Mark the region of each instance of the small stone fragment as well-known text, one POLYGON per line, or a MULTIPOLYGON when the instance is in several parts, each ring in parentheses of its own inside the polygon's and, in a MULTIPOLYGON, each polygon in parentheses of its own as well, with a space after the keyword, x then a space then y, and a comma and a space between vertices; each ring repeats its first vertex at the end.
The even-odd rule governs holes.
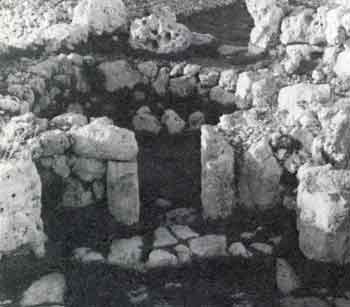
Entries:
POLYGON ((108 257, 108 263, 113 265, 117 265, 121 267, 126 268, 138 269, 142 264, 143 245, 143 241, 140 236, 136 236, 128 239, 117 239, 113 240, 108 257))
POLYGON ((167 251, 159 249, 152 251, 149 255, 148 262, 147 260, 146 267, 150 269, 164 267, 173 267, 178 265, 178 260, 176 256, 167 251))
POLYGON ((291 265, 285 260, 281 258, 277 258, 276 263, 276 279, 277 287, 284 295, 288 295, 292 292, 299 288, 300 288, 301 284, 300 279, 299 279, 291 265))
POLYGON ((241 257, 247 259, 251 258, 253 255, 244 245, 243 243, 239 242, 233 242, 229 248, 229 252, 232 256, 237 257, 241 257))
POLYGON ((216 257, 227 256, 226 247, 227 249, 227 241, 225 235, 208 235, 193 239, 189 241, 189 246, 192 253, 196 256, 200 258, 211 258, 216 257))
POLYGON ((184 129, 186 124, 184 120, 174 111, 170 109, 166 109, 164 113, 161 118, 161 123, 165 125, 167 128, 168 132, 172 135, 181 133, 184 129))
POLYGON ((22 298, 20 301, 20 306, 23 307, 35 306, 40 305, 51 304, 64 305, 64 296, 66 289, 66 283, 64 275, 60 273, 52 273, 42 277, 38 280, 33 283, 23 294, 22 298))
POLYGON ((181 240, 186 240, 198 237, 199 235, 199 234, 193 231, 189 226, 183 225, 171 225, 170 228, 177 238, 181 240))
POLYGON ((156 248, 165 247, 174 245, 178 243, 178 240, 171 234, 167 228, 163 227, 158 227, 154 232, 154 238, 153 247, 156 248))

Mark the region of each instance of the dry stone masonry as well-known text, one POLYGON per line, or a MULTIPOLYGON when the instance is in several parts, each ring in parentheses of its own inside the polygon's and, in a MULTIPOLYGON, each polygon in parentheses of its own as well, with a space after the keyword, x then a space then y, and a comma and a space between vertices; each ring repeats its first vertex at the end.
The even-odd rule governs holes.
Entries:
MULTIPOLYGON (((31 151, 41 175, 47 180, 57 175, 62 182, 63 187, 61 193, 62 197, 60 201, 63 207, 82 208, 107 199, 109 204, 110 210, 118 222, 129 225, 139 222, 139 195, 137 175, 137 165, 135 161, 138 151, 138 147, 133 132, 115 126, 106 118, 91 119, 89 124, 87 119, 84 115, 73 113, 66 113, 53 118, 50 122, 36 117, 31 112, 21 116, 13 117, 4 128, 6 141, 10 143, 16 141, 15 136, 24 128, 28 134, 22 137, 31 151)), ((40 205, 41 191, 40 184, 36 196, 40 205)), ((40 217, 40 206, 36 205, 36 216, 40 217)), ((40 181, 38 176, 34 177, 34 181, 40 181)), ((11 160, 7 163, 11 165, 11 160)))
MULTIPOLYGON (((255 22, 249 37, 249 47, 230 45, 207 33, 198 33, 179 21, 178 14, 187 6, 197 9, 214 5, 205 0, 195 5, 190 1, 174 2, 168 7, 161 1, 128 1, 114 0, 18 1, 4 0, 0 5, 0 58, 7 58, 0 67, 0 263, 30 250, 38 258, 50 259, 52 246, 65 245, 60 256, 77 270, 111 268, 119 272, 145 275, 198 266, 202 269, 214 261, 240 267, 261 267, 273 274, 272 291, 278 306, 350 306, 350 295, 346 292, 348 265, 350 261, 350 103, 350 5, 344 0, 330 1, 246 0, 244 7, 255 22), (56 242, 52 235, 50 216, 58 219, 60 213, 77 224, 56 242), (237 56, 250 64, 232 65, 237 56), (216 54, 214 58, 200 57, 203 51, 216 54), (154 183, 147 182, 148 171, 154 175, 154 183), (191 193, 180 195, 178 185, 191 193), (167 179, 173 176, 182 177, 176 182, 167 179), (192 143, 189 150, 186 146, 188 138, 192 143), (337 278, 336 286, 328 285, 337 278), (152 10, 139 12, 151 6, 152 10)), ((59 263, 32 283, 16 302, 21 306, 53 305, 64 306, 69 285, 64 274, 56 270, 67 266, 59 263)), ((126 295, 133 303, 149 299, 142 286, 126 295)), ((9 305, 2 302, 2 274, 0 270, 0 305, 9 305)), ((230 293, 230 297, 243 302, 242 294, 230 293)), ((250 304, 235 303, 231 306, 254 306, 250 304)))

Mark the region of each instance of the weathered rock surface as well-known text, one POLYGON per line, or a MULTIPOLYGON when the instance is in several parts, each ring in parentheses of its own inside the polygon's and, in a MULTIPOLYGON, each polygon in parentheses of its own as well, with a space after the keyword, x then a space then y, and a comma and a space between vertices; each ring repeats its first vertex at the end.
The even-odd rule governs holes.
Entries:
POLYGON ((128 161, 132 160, 137 156, 138 148, 134 133, 128 130, 111 125, 100 125, 102 124, 92 122, 88 125, 72 130, 71 134, 74 142, 73 147, 73 152, 79 156, 90 158, 121 161, 128 161))
POLYGON ((73 252, 73 259, 80 262, 85 263, 102 263, 106 260, 105 259, 102 254, 87 247, 82 247, 75 249, 73 252))
POLYGON ((246 0, 246 3, 248 11, 254 20, 254 27, 250 35, 250 43, 264 50, 270 45, 275 43, 279 33, 280 23, 285 13, 283 7, 286 1, 268 0, 246 0))
POLYGON ((170 228, 177 238, 181 240, 186 240, 198 237, 199 235, 199 234, 193 231, 189 226, 185 225, 171 225, 170 228))
POLYGON ((71 172, 71 170, 68 164, 68 160, 66 156, 62 155, 55 155, 52 164, 52 168, 54 172, 58 175, 63 178, 68 178, 71 172))
POLYGON ((167 7, 163 7, 147 17, 136 19, 132 22, 130 29, 130 42, 132 47, 136 49, 143 49, 158 53, 174 53, 184 51, 191 45, 192 37, 191 31, 184 25, 177 23, 175 14, 167 7))
POLYGON ((140 216, 140 209, 139 188, 137 166, 137 162, 119 162, 109 161, 107 168, 107 194, 109 211, 117 221, 125 225, 132 225, 138 223, 140 216))
POLYGON ((343 51, 344 52, 339 53, 334 67, 334 71, 338 77, 345 78, 346 78, 350 77, 350 49, 348 48, 343 51))
POLYGON ((227 246, 227 238, 223 235, 207 235, 202 237, 196 238, 189 241, 189 246, 192 253, 196 256, 200 258, 211 258, 215 257, 226 256, 227 254, 226 250, 227 246))
POLYGON ((39 32, 38 37, 35 44, 39 44, 45 47, 46 52, 55 52, 65 47, 73 51, 75 47, 82 43, 86 43, 88 40, 88 29, 79 25, 75 25, 64 23, 58 23, 46 28, 39 32))
POLYGON ((319 261, 342 264, 350 262, 350 249, 349 240, 350 234, 348 230, 349 224, 349 208, 350 172, 347 170, 337 170, 333 169, 329 166, 309 167, 306 166, 300 169, 298 175, 300 182, 298 189, 297 203, 299 212, 298 220, 299 236, 299 247, 306 257, 319 261))
POLYGON ((83 208, 92 205, 94 202, 93 194, 91 190, 85 187, 84 186, 81 181, 73 177, 68 177, 64 182, 64 186, 62 198, 62 206, 69 208, 83 208))
POLYGON ((267 138, 262 138, 261 140, 254 144, 244 153, 243 162, 240 168, 241 168, 238 186, 239 186, 239 193, 240 201, 245 207, 249 209, 265 210, 275 207, 280 196, 279 184, 282 173, 282 169, 275 158, 267 138))
POLYGON ((148 61, 142 62, 137 65, 138 70, 147 77, 151 79, 152 80, 156 78, 158 73, 159 68, 156 62, 149 60, 151 61, 148 61))
POLYGON ((201 130, 201 154, 202 176, 202 190, 201 195, 203 210, 203 214, 206 219, 213 219, 226 218, 231 215, 236 205, 234 178, 234 153, 233 149, 219 132, 218 132, 214 126, 204 125, 201 130))
POLYGON ((316 44, 325 41, 324 28, 323 23, 317 23, 317 21, 322 21, 321 14, 321 10, 317 16, 314 10, 310 8, 299 7, 294 10, 290 15, 283 19, 281 26, 281 34, 280 39, 283 44, 293 44, 297 43, 302 44, 316 44))
POLYGON ((154 268, 167 267, 172 267, 177 265, 178 264, 178 260, 176 256, 165 250, 157 249, 158 250, 153 250, 149 255, 148 262, 147 260, 146 267, 150 269, 154 268))
POLYGON ((210 91, 210 98, 211 100, 224 106, 234 106, 235 104, 235 95, 232 93, 227 91, 219 86, 215 86, 217 87, 213 87, 210 91))
POLYGON ((41 218, 41 181, 34 163, 30 160, 22 159, 24 160, 4 160, 0 162, 0 250, 0 254, 8 254, 15 251, 19 248, 27 246, 34 252, 37 257, 43 257, 45 253, 45 246, 46 236, 43 229, 43 222, 41 218))
POLYGON ((183 74, 188 77, 197 76, 201 69, 201 66, 197 64, 186 64, 183 70, 183 74))
POLYGON ((326 104, 330 102, 332 98, 332 92, 331 88, 329 84, 312 84, 301 83, 282 88, 279 93, 278 100, 278 108, 281 110, 288 110, 290 117, 290 119, 296 121, 305 114, 305 110, 312 104, 326 104))
POLYGON ((300 288, 301 284, 301 282, 299 278, 295 272, 293 268, 285 259, 279 258, 276 261, 276 280, 277 288, 285 295, 287 295, 299 288, 300 288))
POLYGON ((174 95, 181 98, 186 98, 191 96, 195 93, 196 89, 196 80, 194 77, 188 76, 183 76, 181 77, 176 78, 172 78, 170 79, 169 88, 170 92, 174 95))
POLYGON ((78 4, 74 9, 72 23, 78 25, 88 28, 89 32, 96 35, 101 35, 104 33, 112 33, 122 27, 126 26, 128 19, 128 15, 126 7, 122 0, 81 0, 78 4))
POLYGON ((235 94, 236 98, 236 104, 239 109, 246 109, 252 106, 265 108, 266 107, 270 108, 275 105, 276 97, 278 92, 278 88, 276 78, 270 74, 267 70, 260 70, 256 72, 252 71, 245 71, 239 74, 236 83, 236 90, 235 94))
POLYGON ((40 43, 40 32, 48 28, 53 25, 61 23, 70 23, 72 16, 71 12, 74 6, 74 1, 51 1, 43 2, 39 0, 34 0, 27 2, 17 2, 9 1, 2 3, 0 13, 0 27, 2 30, 0 34, 0 45, 4 46, 4 52, 9 47, 24 49, 26 49, 39 41, 40 43))
POLYGON ((350 137, 349 133, 350 129, 350 115, 349 111, 350 109, 347 100, 338 100, 331 108, 327 108, 325 114, 319 113, 320 122, 323 127, 323 133, 316 138, 313 143, 315 149, 318 141, 322 144, 320 151, 332 165, 338 168, 348 169, 350 165, 350 137))
POLYGON ((161 123, 165 125, 169 134, 174 135, 172 134, 177 134, 181 133, 184 129, 186 124, 184 120, 173 110, 172 109, 168 109, 166 110, 165 110, 161 118, 161 123))
POLYGON ((74 126, 80 127, 88 124, 88 120, 87 119, 84 115, 76 113, 64 113, 53 118, 50 122, 52 124, 58 129, 67 130, 74 126))
POLYGON ((21 100, 16 97, 7 95, 6 96, 0 95, 0 110, 6 113, 17 115, 23 114, 29 112, 30 108, 30 106, 28 102, 24 101, 21 100))
POLYGON ((199 78, 201 86, 205 88, 209 87, 207 88, 213 87, 217 85, 220 77, 220 73, 217 71, 210 69, 203 69, 199 74, 199 78))
POLYGON ((78 158, 74 161, 74 165, 72 169, 73 173, 77 175, 80 179, 86 182, 91 182, 95 180, 102 179, 104 176, 106 172, 106 166, 104 162, 100 160, 84 158, 78 158))
POLYGON ((67 149, 69 148, 71 144, 67 134, 57 129, 58 130, 53 130, 47 131, 41 134, 40 137, 40 143, 43 151, 42 155, 45 156, 52 156, 56 154, 64 154, 67 149))
POLYGON ((66 281, 64 275, 60 273, 52 273, 42 277, 38 280, 33 283, 23 294, 22 298, 20 301, 20 306, 22 307, 44 305, 53 305, 55 304, 60 305, 64 305, 64 296, 66 289, 66 281))
POLYGON ((306 63, 311 61, 312 57, 312 54, 317 52, 321 52, 324 50, 321 48, 316 46, 304 44, 292 44, 294 45, 290 45, 286 46, 286 53, 287 57, 285 60, 284 64, 284 68, 287 73, 292 74, 296 72, 300 68, 302 63, 306 63))
POLYGON ((219 86, 223 88, 228 91, 234 92, 236 90, 236 86, 238 78, 238 73, 236 70, 232 69, 227 69, 229 70, 225 70, 221 71, 219 82, 219 86))
POLYGON ((266 243, 259 242, 255 242, 249 245, 249 246, 251 249, 264 255, 272 255, 274 251, 273 246, 270 245, 266 243))
POLYGON ((160 122, 156 116, 152 114, 151 110, 148 106, 144 106, 139 109, 136 114, 133 118, 132 123, 135 130, 135 131, 152 133, 156 135, 160 133, 162 127, 160 122))
POLYGON ((163 227, 160 227, 156 229, 154 233, 154 238, 153 247, 156 248, 165 247, 174 245, 178 243, 178 241, 170 232, 167 228, 163 227))
POLYGON ((180 244, 176 246, 175 247, 174 249, 180 265, 183 265, 191 263, 192 259, 192 255, 191 251, 186 245, 180 244))
POLYGON ((158 75, 156 79, 152 84, 153 89, 154 89, 157 94, 157 95, 161 96, 161 97, 166 95, 168 88, 170 78, 169 74, 170 72, 168 68, 166 67, 162 67, 159 71, 158 75))
POLYGON ((205 116, 201 111, 197 111, 191 114, 190 114, 188 119, 189 129, 194 130, 200 130, 202 125, 206 124, 205 123, 205 116))
POLYGON ((239 242, 235 242, 231 244, 228 250, 231 255, 235 257, 250 258, 254 255, 245 247, 243 243, 239 242))
POLYGON ((113 241, 110 250, 108 257, 108 263, 126 268, 132 268, 136 269, 140 268, 142 263, 143 245, 143 241, 141 237, 137 236, 128 239, 117 239, 113 241))
POLYGON ((138 84, 143 82, 143 77, 138 71, 133 69, 127 61, 123 60, 118 60, 111 62, 107 62, 101 63, 98 67, 99 72, 103 75, 105 81, 104 85, 106 90, 109 92, 114 92, 124 88, 132 89, 138 84))

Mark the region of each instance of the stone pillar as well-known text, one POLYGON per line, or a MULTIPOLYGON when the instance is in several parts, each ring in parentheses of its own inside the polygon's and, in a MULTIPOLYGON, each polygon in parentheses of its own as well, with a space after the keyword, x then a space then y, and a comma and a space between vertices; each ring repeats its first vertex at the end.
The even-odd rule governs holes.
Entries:
POLYGON ((109 161, 107 169, 107 192, 108 204, 110 212, 119 223, 130 226, 139 222, 140 212, 139 187, 138 182, 137 162, 123 162, 109 161))
POLYGON ((215 127, 207 125, 201 127, 201 154, 202 176, 201 180, 202 190, 201 195, 204 218, 212 220, 229 217, 236 205, 234 179, 234 153, 233 149, 215 127))
POLYGON ((18 160, 12 159, 0 161, 0 259, 2 254, 9 254, 16 251, 19 247, 27 246, 34 252, 37 257, 43 257, 45 253, 45 246, 46 236, 43 229, 43 223, 41 217, 41 181, 34 163, 29 159, 20 159, 18 160))

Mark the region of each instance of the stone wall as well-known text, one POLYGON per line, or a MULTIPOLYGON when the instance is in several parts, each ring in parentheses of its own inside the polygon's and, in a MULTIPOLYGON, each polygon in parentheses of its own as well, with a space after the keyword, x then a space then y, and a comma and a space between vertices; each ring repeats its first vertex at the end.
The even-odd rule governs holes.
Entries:
POLYGON ((180 133, 188 129, 198 129, 207 116, 208 122, 216 121, 219 110, 233 110, 236 106, 234 92, 240 70, 214 68, 183 62, 168 62, 159 60, 145 61, 117 56, 108 58, 88 56, 82 56, 76 53, 53 56, 19 65, 9 66, 3 70, 3 82, 4 94, 0 100, 0 108, 4 113, 4 118, 30 111, 39 116, 51 117, 64 112, 75 112, 89 114, 101 114, 113 117, 118 125, 140 131, 145 131, 158 134, 165 129, 172 134, 180 133), (192 101, 185 107, 173 109, 173 106, 180 106, 176 102, 188 101, 192 101), (156 100, 160 104, 153 104, 156 100), (173 121, 174 117, 180 120, 173 121))
MULTIPOLYGON (((20 116, 14 117, 4 126, 3 131, 4 138, 2 144, 8 143, 13 145, 21 136, 21 144, 17 150, 21 147, 28 148, 37 166, 43 185, 43 199, 55 202, 54 206, 59 206, 65 208, 82 208, 108 202, 109 209, 116 221, 122 224, 129 225, 138 223, 140 214, 140 208, 136 157, 138 148, 133 132, 113 125, 113 121, 105 117, 88 120, 84 115, 75 113, 66 113, 49 120, 36 117, 30 112, 20 116), (49 194, 52 189, 50 185, 55 182, 55 195, 59 196, 54 198, 49 194)), ((14 150, 13 157, 17 156, 16 150, 14 150)))
POLYGON ((157 7, 170 6, 177 14, 184 15, 189 15, 194 13, 198 11, 231 4, 236 2, 238 0, 222 0, 216 1, 206 0, 202 1, 194 0, 177 0, 173 1, 165 0, 127 0, 124 1, 130 12, 131 16, 140 16, 144 15, 144 10, 151 10, 157 7))

